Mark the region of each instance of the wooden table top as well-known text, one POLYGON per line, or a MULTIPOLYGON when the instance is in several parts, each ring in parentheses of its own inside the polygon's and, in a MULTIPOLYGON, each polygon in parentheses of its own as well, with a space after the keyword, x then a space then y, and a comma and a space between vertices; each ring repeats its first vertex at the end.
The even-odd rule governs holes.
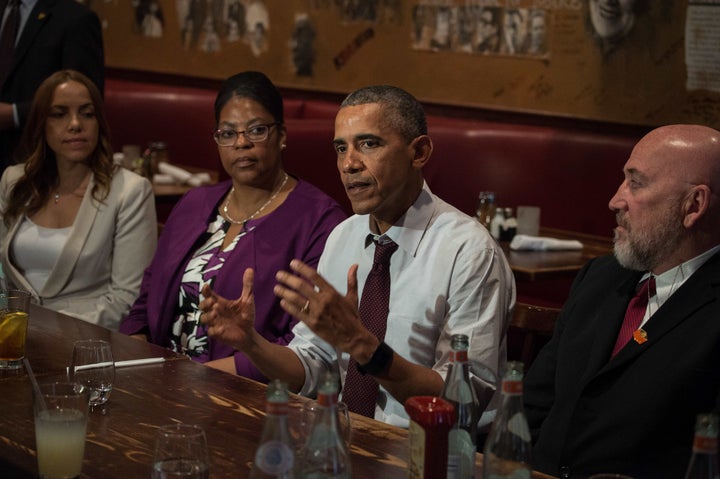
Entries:
MULTIPOLYGON (((162 364, 117 368, 113 390, 108 403, 90 412, 82 478, 124 479, 150 477, 155 432, 160 425, 176 422, 199 424, 206 432, 211 463, 210 478, 248 478, 252 461, 261 433, 264 415, 265 385, 203 366, 163 348, 36 306, 32 306, 26 355, 39 381, 62 375, 70 361, 73 340, 95 338, 111 341, 115 361, 160 356, 167 358, 162 364)), ((32 387, 24 369, 12 372, 0 371, 0 465, 1 477, 37 478, 32 402, 32 387)), ((409 444, 406 430, 353 414, 351 455, 354 478, 406 478, 409 444)), ((301 404, 308 399, 293 395, 291 399, 291 424, 298 420, 301 404)), ((477 477, 481 477, 481 455, 477 455, 477 477)), ((550 477, 534 472, 533 477, 540 479, 550 477)))
POLYGON ((525 250, 517 251, 511 250, 508 242, 501 242, 501 246, 515 276, 516 280, 534 281, 555 276, 565 275, 574 276, 587 261, 595 257, 612 253, 612 241, 608 238, 604 238, 559 230, 545 228, 540 230, 540 236, 544 236, 562 239, 573 239, 581 241, 583 245, 582 250, 538 251, 529 251, 525 250))

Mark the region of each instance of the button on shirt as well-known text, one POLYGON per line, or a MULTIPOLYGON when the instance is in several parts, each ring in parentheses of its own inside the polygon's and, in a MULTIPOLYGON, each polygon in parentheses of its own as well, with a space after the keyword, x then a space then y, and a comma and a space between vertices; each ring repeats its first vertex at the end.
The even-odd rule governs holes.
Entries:
MULTIPOLYGON (((480 422, 481 426, 491 422, 494 416, 495 402, 490 402, 497 383, 496 375, 504 366, 506 358, 505 335, 515 297, 514 279, 508 264, 498 245, 479 223, 432 194, 425 183, 421 194, 404 216, 383 235, 400 245, 392 258, 390 267, 391 283, 390 305, 385 342, 407 360, 435 370, 444 378, 449 364, 451 334, 466 334, 470 338, 469 359, 484 365, 487 369, 477 368, 471 376, 482 405, 490 405, 480 422)), ((347 288, 347 273, 351 265, 358 263, 358 297, 362 296, 362 289, 373 262, 372 234, 369 215, 355 215, 337 226, 329 237, 317 270, 337 291, 344 293, 347 288)), ((340 370, 343 383, 350 355, 343 353, 338 364, 335 349, 317 336, 301 321, 294 329, 295 337, 289 345, 299 356, 305 370, 305 382, 300 394, 314 396, 321 373, 326 370, 340 370)), ((374 419, 402 427, 408 427, 408 418, 403 405, 380 386, 374 419)))

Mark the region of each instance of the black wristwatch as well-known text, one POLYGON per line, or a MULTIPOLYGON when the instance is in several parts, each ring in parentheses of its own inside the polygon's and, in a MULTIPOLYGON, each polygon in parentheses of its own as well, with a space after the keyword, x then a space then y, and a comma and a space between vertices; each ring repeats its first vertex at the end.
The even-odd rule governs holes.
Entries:
POLYGON ((369 362, 363 365, 357 364, 358 371, 363 375, 368 374, 375 376, 385 373, 389 370, 393 360, 394 353, 391 347, 384 342, 381 342, 369 362))

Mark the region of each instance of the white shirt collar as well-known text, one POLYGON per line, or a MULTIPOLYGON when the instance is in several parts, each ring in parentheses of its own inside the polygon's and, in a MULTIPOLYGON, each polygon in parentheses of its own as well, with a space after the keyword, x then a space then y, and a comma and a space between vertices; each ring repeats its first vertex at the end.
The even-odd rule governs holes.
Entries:
MULTIPOLYGON (((402 249, 412 256, 416 254, 427 227, 434 215, 435 211, 435 206, 432 199, 431 192, 426 182, 424 182, 422 190, 413 204, 397 222, 393 225, 382 235, 377 235, 370 231, 366 243, 367 248, 373 238, 382 242, 387 241, 387 239, 394 241, 402 249)), ((372 221, 369 217, 367 221, 372 221)))
MULTIPOLYGON (((653 314, 685 283, 706 261, 720 250, 720 244, 693 258, 659 275, 655 275, 656 285, 656 295, 650 299, 646 316, 648 318, 653 314)), ((646 273, 641 280, 651 277, 651 273, 646 273)))

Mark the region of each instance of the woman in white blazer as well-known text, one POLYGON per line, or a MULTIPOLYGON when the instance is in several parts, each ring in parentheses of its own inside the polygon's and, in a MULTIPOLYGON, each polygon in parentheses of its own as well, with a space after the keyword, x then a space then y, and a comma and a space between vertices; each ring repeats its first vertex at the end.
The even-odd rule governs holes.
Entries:
POLYGON ((25 163, 8 167, 0 180, 0 253, 4 271, 10 284, 31 292, 39 304, 115 330, 137 296, 144 271, 156 250, 157 226, 152 188, 148 180, 113 164, 107 124, 101 95, 95 85, 85 76, 72 70, 64 70, 51 75, 37 90, 21 143, 21 150, 25 163))

